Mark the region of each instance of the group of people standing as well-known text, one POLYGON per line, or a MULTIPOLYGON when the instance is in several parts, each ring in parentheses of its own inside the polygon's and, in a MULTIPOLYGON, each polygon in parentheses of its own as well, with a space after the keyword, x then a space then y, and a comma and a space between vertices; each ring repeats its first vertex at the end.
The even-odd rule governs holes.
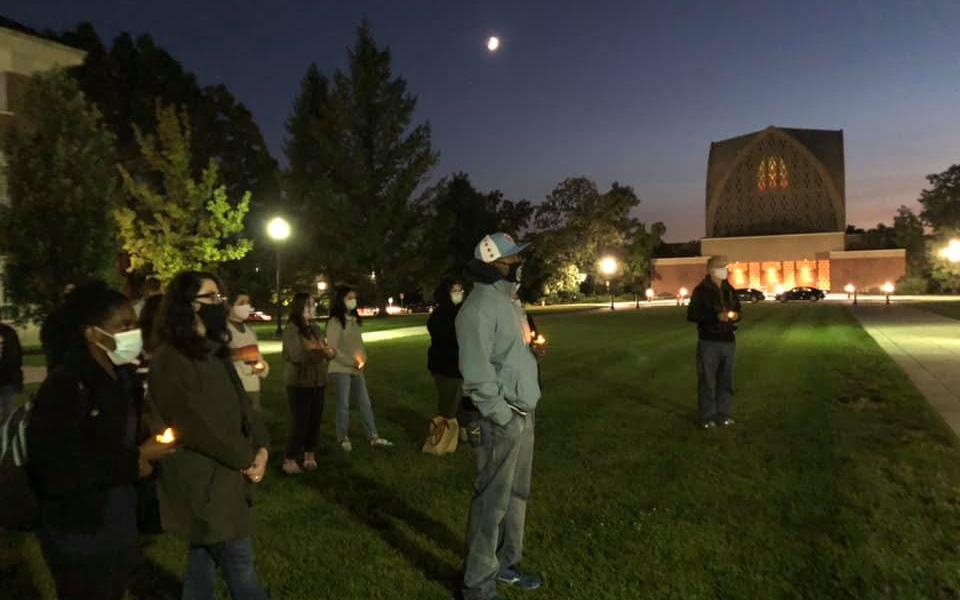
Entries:
MULTIPOLYGON (((155 512, 162 529, 186 541, 186 569, 182 592, 183 600, 213 600, 218 567, 234 600, 262 600, 268 597, 256 573, 251 533, 251 510, 255 488, 267 474, 270 440, 261 417, 260 390, 271 368, 262 355, 256 333, 246 323, 252 309, 249 295, 240 291, 229 297, 215 274, 191 271, 177 275, 164 290, 137 303, 100 281, 68 289, 62 305, 45 325, 45 351, 55 362, 35 398, 28 431, 29 467, 41 504, 39 540, 61 599, 121 600, 138 557, 140 531, 148 530, 155 512), (169 427, 169 437, 156 435, 169 427)), ((429 319, 428 367, 436 382, 438 418, 457 421, 474 453, 476 468, 468 525, 462 594, 464 600, 497 600, 498 583, 532 591, 542 586, 540 576, 521 570, 523 536, 533 468, 535 413, 541 394, 539 361, 544 349, 518 297, 524 247, 499 232, 481 239, 467 268, 475 280, 469 296, 460 281, 446 280, 436 292, 437 306, 429 319)), ((364 375, 367 364, 355 291, 344 287, 336 292, 324 334, 315 327, 315 298, 306 292, 294 296, 283 340, 284 381, 291 413, 291 429, 281 469, 290 476, 317 469, 317 437, 328 377, 336 386, 336 436, 342 451, 353 450, 348 434, 350 400, 358 406, 364 432, 372 448, 393 445, 378 434, 364 375)), ((734 337, 740 308, 719 258, 710 262, 708 275, 694 293, 687 316, 699 328, 698 363, 700 407, 703 426, 731 425, 734 337)), ((7 410, 5 397, 22 386, 19 343, 0 327, 0 409, 7 410)))

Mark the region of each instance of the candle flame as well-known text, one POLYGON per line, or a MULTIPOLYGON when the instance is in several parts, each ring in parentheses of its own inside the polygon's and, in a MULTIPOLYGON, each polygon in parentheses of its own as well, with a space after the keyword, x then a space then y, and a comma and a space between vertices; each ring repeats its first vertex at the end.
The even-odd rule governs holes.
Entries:
POLYGON ((546 343, 546 338, 541 334, 536 337, 534 341, 535 344, 542 345, 546 343))
POLYGON ((176 438, 172 429, 168 427, 164 431, 163 433, 155 436, 156 441, 165 444, 169 444, 175 441, 176 438))
POLYGON ((735 319, 736 317, 736 312, 734 311, 729 311, 727 316, 731 319, 735 319))

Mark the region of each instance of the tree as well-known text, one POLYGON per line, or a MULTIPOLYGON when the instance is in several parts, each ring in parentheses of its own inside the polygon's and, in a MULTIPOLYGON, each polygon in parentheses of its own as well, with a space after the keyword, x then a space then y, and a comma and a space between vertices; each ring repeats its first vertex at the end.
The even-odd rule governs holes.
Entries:
POLYGON ((416 101, 402 78, 392 76, 390 50, 378 48, 366 22, 360 28, 345 71, 336 70, 329 85, 313 66, 308 72, 288 123, 286 151, 292 165, 287 180, 291 194, 291 209, 310 222, 304 225, 316 232, 319 254, 326 260, 332 279, 371 279, 378 302, 384 302, 386 290, 400 285, 417 259, 411 231, 417 224, 418 216, 413 197, 438 159, 431 147, 430 124, 412 125, 416 101), (299 150, 305 147, 313 148, 308 158, 299 150), (302 192, 311 186, 315 190, 308 195, 302 192))
POLYGON ((423 268, 415 276, 422 289, 431 290, 444 277, 462 277, 467 264, 473 256, 475 246, 485 235, 500 231, 519 237, 526 228, 533 211, 529 201, 507 201, 501 192, 496 190, 486 193, 479 192, 471 182, 467 174, 461 172, 443 180, 424 194, 416 203, 421 215, 421 225, 418 231, 418 263, 423 268))
POLYGON ((3 144, 10 205, 0 209, 0 250, 7 255, 5 286, 12 302, 18 307, 18 321, 39 320, 55 305, 65 284, 91 277, 109 277, 116 255, 115 237, 116 229, 111 214, 117 199, 117 183, 114 168, 114 137, 103 125, 99 111, 86 98, 75 81, 63 72, 35 74, 15 108, 16 116, 3 144))
POLYGON ((938 233, 948 230, 960 230, 960 164, 955 164, 942 173, 928 175, 927 179, 931 187, 922 191, 919 200, 923 208, 920 215, 924 222, 938 233))
POLYGON ((929 269, 929 265, 926 253, 926 241, 923 221, 907 206, 899 206, 893 225, 896 247, 906 249, 908 274, 912 276, 925 276, 929 269))
POLYGON ((665 225, 661 222, 656 222, 648 229, 646 223, 636 223, 632 231, 625 247, 623 271, 625 283, 633 293, 638 304, 640 300, 640 295, 652 282, 652 264, 654 252, 661 243, 666 231, 665 225))
POLYGON ((157 124, 156 135, 145 135, 136 127, 135 133, 147 171, 161 182, 158 187, 151 180, 134 177, 123 165, 119 167, 125 191, 129 199, 128 206, 114 210, 124 250, 129 254, 132 270, 149 270, 162 282, 168 281, 180 271, 208 269, 220 263, 240 259, 250 251, 253 242, 236 236, 243 230, 244 218, 250 207, 250 192, 245 192, 236 206, 229 202, 226 187, 220 182, 217 162, 211 160, 198 179, 194 179, 191 170, 191 133, 188 116, 184 110, 178 115, 176 108, 157 104, 157 124))

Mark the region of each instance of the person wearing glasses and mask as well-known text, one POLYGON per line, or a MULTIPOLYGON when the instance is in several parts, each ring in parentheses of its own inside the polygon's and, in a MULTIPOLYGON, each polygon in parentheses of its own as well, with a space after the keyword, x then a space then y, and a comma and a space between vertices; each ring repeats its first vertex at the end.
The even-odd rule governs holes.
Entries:
POLYGON ((697 324, 698 330, 697 362, 699 414, 701 426, 707 429, 713 428, 718 424, 729 426, 734 424, 732 417, 736 323, 740 320, 741 304, 727 278, 727 257, 715 256, 708 260, 708 273, 694 290, 688 307, 687 320, 697 324))
POLYGON ((121 600, 139 556, 137 512, 139 480, 150 475, 156 462, 172 454, 177 447, 160 443, 139 428, 144 393, 134 366, 143 344, 133 307, 124 295, 100 281, 77 286, 59 310, 55 340, 57 346, 48 348, 62 358, 62 363, 52 370, 36 396, 27 434, 30 473, 41 505, 38 536, 60 600, 121 600))
POLYGON ((427 327, 431 340, 428 352, 428 369, 434 380, 438 396, 436 414, 431 420, 429 434, 423 448, 424 453, 440 455, 456 450, 456 437, 459 425, 456 419, 458 415, 462 393, 462 379, 459 368, 459 352, 457 344, 455 321, 465 296, 463 285, 458 280, 444 279, 435 290, 434 297, 436 304, 427 321, 427 327))
POLYGON ((261 411, 261 390, 262 382, 269 374, 269 364, 263 358, 260 351, 257 335, 253 328, 246 325, 246 321, 252 313, 253 307, 250 301, 250 297, 246 292, 240 291, 231 295, 228 323, 230 338, 229 346, 235 367, 254 408, 261 411))
POLYGON ((229 348, 228 314, 222 285, 215 275, 193 271, 180 273, 170 282, 157 320, 158 346, 153 356, 148 385, 160 418, 172 429, 181 447, 178 453, 168 459, 160 473, 158 491, 161 518, 166 531, 186 540, 189 545, 182 600, 213 600, 215 596, 215 573, 218 566, 234 600, 262 600, 267 598, 255 570, 251 534, 251 510, 254 486, 262 481, 266 471, 269 440, 258 411, 254 409, 233 364, 229 348))
POLYGON ((526 246, 517 244, 508 234, 496 233, 484 237, 475 248, 475 257, 467 266, 477 281, 456 318, 460 370, 463 377, 463 390, 470 403, 461 413, 478 412, 476 420, 468 424, 468 438, 476 454, 477 472, 468 525, 463 595, 464 600, 496 600, 498 583, 528 590, 540 588, 541 577, 520 570, 527 499, 530 495, 534 446, 535 412, 541 393, 538 381, 538 362, 531 345, 531 331, 522 305, 517 299, 522 267, 521 253, 526 246))

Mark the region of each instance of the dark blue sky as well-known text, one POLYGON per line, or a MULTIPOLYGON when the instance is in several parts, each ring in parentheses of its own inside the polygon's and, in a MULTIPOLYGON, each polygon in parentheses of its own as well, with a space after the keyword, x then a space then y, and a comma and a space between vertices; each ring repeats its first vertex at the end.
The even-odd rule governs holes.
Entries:
POLYGON ((897 205, 912 204, 925 184, 924 176, 960 161, 960 2, 911 0, 643 2, 391 0, 381 2, 347 1, 241 0, 165 1, 0 0, 0 13, 36 28, 63 28, 90 20, 106 39, 121 31, 151 34, 204 83, 224 82, 253 112, 275 155, 280 156, 284 122, 303 73, 312 60, 326 73, 342 65, 360 19, 368 16, 377 40, 392 47, 395 69, 419 96, 418 118, 430 120, 441 159, 435 178, 459 169, 469 172, 480 189, 499 188, 510 197, 538 201, 566 176, 587 175, 604 187, 615 180, 634 186, 643 199, 641 218, 666 221, 670 241, 702 237, 706 159, 710 142, 774 125, 845 130, 848 221, 864 227, 890 220, 897 205), (484 41, 489 34, 499 34, 504 44, 497 55, 487 54, 484 41))

